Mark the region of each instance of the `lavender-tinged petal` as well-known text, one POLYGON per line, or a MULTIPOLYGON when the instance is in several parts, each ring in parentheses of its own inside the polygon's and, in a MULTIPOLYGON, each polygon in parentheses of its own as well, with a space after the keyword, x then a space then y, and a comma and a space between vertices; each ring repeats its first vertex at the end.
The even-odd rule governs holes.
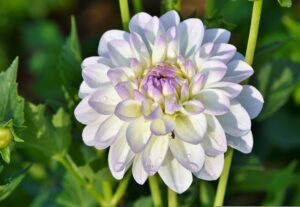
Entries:
POLYGON ((249 78, 254 72, 251 66, 245 62, 240 60, 233 60, 229 62, 227 66, 228 68, 227 72, 224 78, 223 77, 223 81, 238 83, 249 78))
POLYGON ((146 181, 148 177, 148 173, 145 170, 143 166, 142 157, 142 152, 137 154, 136 154, 133 162, 132 171, 133 176, 135 180, 138 184, 143 185, 146 181))
POLYGON ((209 29, 205 30, 205 34, 204 36, 203 43, 211 42, 218 43, 228 43, 231 35, 230 31, 224 29, 218 28, 216 29, 209 29))
POLYGON ((85 124, 94 123, 92 122, 96 121, 99 115, 88 103, 90 96, 87 96, 79 103, 75 109, 74 114, 76 118, 80 123, 85 124))
POLYGON ((118 103, 115 109, 115 112, 114 112, 117 117, 124 121, 128 121, 136 119, 142 115, 141 108, 141 102, 135 100, 129 99, 128 100, 120 101, 122 102, 118 103))
POLYGON ((159 104, 151 101, 149 100, 143 100, 142 103, 142 112, 144 116, 145 119, 152 120, 156 119, 162 116, 162 112, 161 108, 159 104))
POLYGON ((198 114, 204 111, 205 109, 205 107, 203 103, 198 100, 189 100, 191 101, 187 101, 181 104, 182 105, 182 109, 181 111, 185 114, 189 115, 193 115, 198 114))
POLYGON ((208 156, 205 157, 205 162, 203 168, 198 172, 194 173, 195 176, 201 179, 211 181, 211 180, 215 180, 219 178, 222 172, 224 164, 224 154, 220 154, 220 155, 214 157, 208 156))
POLYGON ((229 82, 215 82, 217 83, 213 83, 207 86, 207 88, 212 89, 217 89, 221 90, 226 93, 226 96, 230 97, 230 99, 237 97, 241 92, 243 90, 243 86, 240 85, 240 84, 229 82))
POLYGON ((237 150, 243 153, 250 153, 252 151, 253 145, 253 136, 251 131, 250 130, 248 134, 238 137, 232 136, 227 134, 227 139, 228 145, 237 150))
POLYGON ((107 46, 108 47, 109 55, 110 58, 114 64, 114 65, 118 67, 118 66, 122 67, 125 66, 129 67, 131 59, 134 58, 133 52, 128 41, 122 40, 113 40, 109 42, 107 46))
POLYGON ((122 82, 118 83, 115 87, 115 89, 118 94, 123 100, 126 99, 134 99, 134 90, 135 90, 131 82, 127 81, 126 82, 122 82))
POLYGON ((172 10, 167 12, 159 18, 160 22, 162 22, 162 23, 164 27, 166 32, 169 28, 176 26, 180 23, 180 18, 178 14, 175 10, 172 10))

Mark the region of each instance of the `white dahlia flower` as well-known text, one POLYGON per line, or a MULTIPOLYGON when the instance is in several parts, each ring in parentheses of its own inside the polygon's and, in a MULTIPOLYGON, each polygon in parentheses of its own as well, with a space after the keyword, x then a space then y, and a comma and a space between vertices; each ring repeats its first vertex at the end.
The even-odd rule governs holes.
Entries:
POLYGON ((176 11, 170 11, 159 18, 142 12, 133 16, 129 24, 129 32, 118 30, 111 30, 103 34, 100 40, 98 51, 99 56, 86 58, 82 64, 82 75, 84 80, 81 85, 79 95, 82 99, 75 111, 75 115, 78 121, 86 125, 83 131, 83 140, 86 145, 101 149, 110 147, 108 157, 109 167, 113 176, 117 179, 122 179, 127 169, 132 165, 132 173, 137 183, 142 184, 146 181, 148 177, 158 172, 165 184, 175 192, 181 193, 188 189, 192 182, 192 175, 205 180, 216 180, 222 172, 224 160, 224 154, 229 146, 244 153, 248 153, 252 150, 253 140, 251 129, 251 119, 257 116, 262 109, 263 99, 260 93, 252 86, 238 84, 253 75, 253 69, 244 61, 244 57, 238 53, 233 45, 229 44, 230 32, 224 29, 206 29, 201 20, 193 18, 181 21, 176 11))

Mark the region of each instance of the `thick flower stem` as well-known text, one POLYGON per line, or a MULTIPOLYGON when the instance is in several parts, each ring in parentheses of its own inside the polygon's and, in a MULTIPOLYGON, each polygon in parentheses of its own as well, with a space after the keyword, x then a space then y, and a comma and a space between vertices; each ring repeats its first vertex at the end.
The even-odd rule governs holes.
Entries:
POLYGON ((142 0, 133 0, 133 8, 135 13, 137 13, 143 11, 143 9, 142 0))
POLYGON ((154 206, 155 207, 161 207, 163 206, 162 203, 161 195, 160 190, 158 183, 157 177, 155 176, 150 176, 148 180, 149 182, 151 194, 153 200, 154 206))
MULTIPOLYGON (((245 58, 245 61, 250 65, 252 65, 254 57, 257 39, 259 28, 259 26, 261 15, 263 0, 254 0, 251 21, 249 36, 247 46, 245 58)), ((233 155, 233 149, 230 148, 226 154, 225 161, 225 165, 221 176, 219 182, 216 195, 215 200, 214 206, 221 206, 223 205, 226 189, 229 172, 233 155)))
POLYGON ((124 30, 128 31, 128 26, 130 18, 129 6, 128 5, 128 0, 119 0, 119 3, 121 15, 123 28, 124 30))
POLYGON ((175 192, 168 188, 168 207, 178 207, 177 200, 177 194, 175 192))
POLYGON ((98 202, 99 206, 103 206, 105 203, 105 202, 102 197, 96 190, 91 183, 84 179, 75 163, 73 161, 71 157, 67 154, 68 155, 58 155, 54 157, 54 159, 61 163, 80 183, 96 200, 98 202))
POLYGON ((131 177, 131 173, 129 171, 126 176, 123 179, 118 186, 116 191, 112 199, 112 203, 114 206, 118 204, 120 200, 123 196, 125 193, 129 183, 131 177))
POLYGON ((225 156, 225 160, 224 167, 222 174, 219 180, 217 191, 215 199, 214 206, 221 206, 223 205, 226 189, 229 173, 231 165, 232 158, 233 156, 233 151, 235 151, 231 148, 229 148, 225 156))

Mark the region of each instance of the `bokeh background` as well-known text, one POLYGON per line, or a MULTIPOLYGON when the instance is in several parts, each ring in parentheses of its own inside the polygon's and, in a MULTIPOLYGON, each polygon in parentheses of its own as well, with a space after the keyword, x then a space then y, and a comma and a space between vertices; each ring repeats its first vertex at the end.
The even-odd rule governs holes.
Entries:
MULTIPOLYGON (((254 64, 255 76, 250 80, 264 95, 266 102, 263 112, 253 123, 254 145, 253 152, 247 156, 235 151, 225 204, 232 205, 300 205, 300 172, 299 168, 300 146, 300 1, 294 1, 291 8, 281 7, 277 0, 264 0, 260 30, 254 64)), ((110 29, 121 28, 121 22, 118 1, 109 0, 0 0, 0 71, 6 69, 15 57, 19 55, 20 61, 18 74, 19 94, 34 103, 46 103, 50 111, 55 110, 62 104, 64 97, 58 77, 60 68, 59 63, 61 51, 70 32, 70 19, 73 14, 75 18, 83 58, 96 55, 99 39, 104 32, 110 29)), ((8 198, 0 202, 0 206, 8 206, 12 207, 27 206, 36 207, 43 206, 94 206, 91 202, 86 201, 86 197, 80 186, 76 186, 75 181, 65 179, 63 170, 57 163, 42 156, 33 150, 17 146, 13 154, 12 163, 0 174, 0 183, 6 175, 13 174, 28 164, 32 165, 22 183, 8 198)), ((247 43, 252 7, 252 2, 245 0, 209 1, 201 0, 182 0, 181 11, 182 18, 195 17, 202 18, 208 27, 225 27, 232 32, 231 42, 237 47, 238 51, 244 54, 247 43)), ((216 182, 199 182, 194 180, 192 187, 179 197, 182 206, 210 206, 215 192, 216 182)), ((148 185, 140 186, 131 180, 128 192, 123 199, 120 206, 148 207, 152 206, 148 185)), ((78 164, 83 163, 81 156, 87 156, 87 152, 80 139, 80 130, 78 130, 70 149, 70 154, 77 154, 75 159, 78 164)), ((151 14, 159 16, 164 7, 159 0, 143 0, 143 10, 151 14)), ((95 160, 93 165, 98 166, 105 165, 105 160, 95 160)), ((136 12, 130 2, 131 16, 136 12)))

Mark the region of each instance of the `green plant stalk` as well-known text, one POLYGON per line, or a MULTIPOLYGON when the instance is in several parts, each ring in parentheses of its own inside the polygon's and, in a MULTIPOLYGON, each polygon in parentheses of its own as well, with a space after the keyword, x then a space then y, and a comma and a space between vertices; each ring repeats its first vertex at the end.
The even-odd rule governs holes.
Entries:
POLYGON ((154 207, 162 207, 163 205, 162 206, 162 201, 160 189, 158 183, 157 177, 154 175, 155 176, 151 176, 148 178, 151 194, 151 196, 153 201, 154 207))
POLYGON ((133 8, 135 13, 137 13, 143 11, 143 9, 142 0, 133 0, 133 8))
POLYGON ((112 199, 113 194, 111 185, 109 181, 103 180, 101 183, 103 191, 103 195, 106 201, 111 201, 112 199))
POLYGON ((168 207, 178 207, 177 200, 177 194, 169 188, 168 189, 168 207))
MULTIPOLYGON (((245 58, 245 61, 250 65, 252 65, 254 57, 257 39, 259 29, 259 25, 261 16, 263 1, 264 0, 254 0, 251 21, 249 36, 247 46, 245 58)), ((230 168, 233 155, 233 149, 230 148, 226 154, 225 161, 225 165, 221 176, 219 182, 215 199, 215 203, 214 206, 222 206, 223 204, 225 195, 230 168)))
POLYGON ((53 158, 56 160, 64 166, 80 183, 96 200, 98 202, 99 206, 104 206, 105 202, 102 197, 93 186, 91 183, 87 182, 86 178, 85 180, 84 178, 80 172, 80 171, 77 166, 73 161, 71 157, 67 154, 65 155, 58 155, 53 158))
POLYGON ((233 154, 234 150, 231 148, 230 147, 225 155, 225 159, 224 168, 221 177, 220 177, 218 185, 215 199, 214 206, 223 206, 224 199, 226 190, 229 173, 231 165, 233 154))
POLYGON ((128 26, 130 18, 129 6, 128 5, 128 0, 119 0, 119 3, 121 16, 123 28, 124 30, 128 31, 128 26))
POLYGON ((162 6, 163 4, 164 8, 163 12, 166 12, 174 9, 178 11, 180 11, 181 7, 181 0, 164 0, 166 1, 162 1, 162 6))
POLYGON ((131 177, 131 173, 129 171, 126 176, 123 179, 118 186, 116 191, 113 197, 111 202, 113 205, 117 205, 125 193, 129 183, 131 177))
POLYGON ((214 11, 215 5, 215 0, 206 0, 205 3, 206 4, 205 7, 205 17, 207 18, 212 17, 214 11))
POLYGON ((199 195, 201 206, 203 205, 204 206, 208 206, 210 202, 209 197, 209 193, 207 188, 204 182, 205 181, 200 181, 199 190, 200 188, 199 193, 199 195))

